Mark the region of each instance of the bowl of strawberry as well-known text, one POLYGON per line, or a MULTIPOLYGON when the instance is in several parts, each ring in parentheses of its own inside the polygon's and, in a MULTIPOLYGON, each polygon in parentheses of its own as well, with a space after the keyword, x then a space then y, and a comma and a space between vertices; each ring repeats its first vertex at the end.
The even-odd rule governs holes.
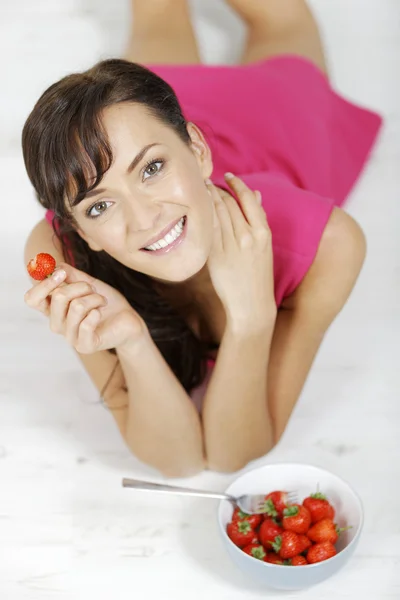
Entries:
POLYGON ((311 587, 327 579, 338 572, 348 561, 355 550, 363 527, 363 506, 357 494, 347 482, 330 472, 312 465, 284 463, 269 465, 249 471, 234 481, 225 492, 234 496, 245 494, 260 494, 264 496, 261 514, 246 514, 226 500, 220 503, 218 515, 220 533, 229 554, 238 567, 250 577, 260 581, 270 588, 284 590, 298 590, 311 587), (288 492, 296 494, 296 500, 289 502, 288 492))

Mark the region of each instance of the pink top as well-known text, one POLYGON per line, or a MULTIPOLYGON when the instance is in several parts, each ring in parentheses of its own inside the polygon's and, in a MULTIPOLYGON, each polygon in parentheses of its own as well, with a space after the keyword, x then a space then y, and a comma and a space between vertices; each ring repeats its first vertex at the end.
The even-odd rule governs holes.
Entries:
MULTIPOLYGON (((193 121, 202 129, 212 149, 214 165, 213 179, 215 184, 227 188, 222 175, 228 170, 239 176, 252 188, 260 190, 272 233, 274 264, 275 294, 277 305, 299 285, 313 262, 323 232, 334 206, 341 206, 358 177, 367 159, 381 125, 379 116, 344 99, 333 90, 325 76, 310 61, 294 56, 281 56, 251 65, 219 66, 208 65, 150 66, 152 70, 169 82, 177 94, 187 119, 193 121)), ((202 386, 192 392, 192 397, 199 409, 211 370, 202 386)), ((54 213, 47 211, 46 218, 51 222, 54 213)))
MULTIPOLYGON (((251 188, 260 190, 272 233, 274 260, 275 294, 277 304, 293 292, 305 276, 313 261, 324 229, 334 206, 341 206, 364 166, 381 124, 381 118, 376 114, 349 102, 333 91, 327 79, 310 61, 294 56, 282 56, 250 65, 221 66, 207 65, 162 65, 148 67, 169 82, 176 92, 186 117, 199 125, 211 146, 214 164, 213 180, 216 185, 227 188, 222 175, 228 170, 241 177, 251 188)), ((47 211, 46 218, 51 222, 54 213, 47 211)))

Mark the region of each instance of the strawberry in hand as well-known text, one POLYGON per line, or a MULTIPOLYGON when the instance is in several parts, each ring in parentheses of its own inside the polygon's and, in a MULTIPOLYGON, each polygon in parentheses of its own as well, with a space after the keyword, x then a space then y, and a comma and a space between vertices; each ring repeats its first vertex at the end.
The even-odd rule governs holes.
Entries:
POLYGON ((148 331, 144 321, 121 293, 106 283, 87 274, 66 263, 60 263, 50 277, 46 277, 31 288, 25 295, 25 301, 28 306, 37 310, 49 317, 50 327, 53 332, 62 335, 79 354, 91 354, 98 351, 114 348, 118 349, 135 343, 147 337, 148 331))
POLYGON ((34 279, 38 281, 42 281, 48 277, 54 272, 56 265, 56 261, 53 256, 47 253, 39 253, 32 259, 31 259, 27 265, 27 270, 30 276, 34 279))

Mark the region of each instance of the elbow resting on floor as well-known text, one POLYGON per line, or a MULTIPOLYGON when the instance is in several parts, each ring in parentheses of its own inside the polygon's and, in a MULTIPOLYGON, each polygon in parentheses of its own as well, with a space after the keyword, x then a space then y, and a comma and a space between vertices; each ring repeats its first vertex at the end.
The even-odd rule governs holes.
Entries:
POLYGON ((187 457, 182 457, 183 461, 178 461, 166 460, 166 456, 162 455, 156 455, 144 452, 137 448, 135 444, 130 443, 125 439, 126 444, 133 455, 139 460, 150 467, 156 470, 165 477, 172 478, 188 478, 196 475, 204 471, 207 467, 205 459, 201 455, 189 461, 187 457))
POLYGON ((128 447, 134 456, 144 463, 160 472, 161 475, 168 478, 190 478, 206 470, 227 474, 237 472, 244 468, 251 462, 269 453, 273 448, 275 444, 270 443, 260 450, 249 453, 244 457, 236 457, 228 454, 216 456, 204 457, 200 455, 189 462, 187 455, 182 461, 166 461, 165 455, 156 456, 145 453, 138 449, 135 444, 129 443, 125 440, 128 447))
POLYGON ((269 445, 260 451, 242 458, 234 458, 229 456, 217 457, 214 458, 210 457, 207 462, 208 469, 217 472, 227 474, 239 471, 246 467, 249 463, 266 455, 273 449, 274 445, 269 445))

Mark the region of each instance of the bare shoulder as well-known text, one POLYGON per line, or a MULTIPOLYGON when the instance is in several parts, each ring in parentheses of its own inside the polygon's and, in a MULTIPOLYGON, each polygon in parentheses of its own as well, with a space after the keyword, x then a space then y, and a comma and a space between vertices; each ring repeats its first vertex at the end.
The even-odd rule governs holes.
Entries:
POLYGON ((285 308, 296 308, 301 307, 303 311, 312 311, 316 309, 323 320, 332 320, 345 304, 356 282, 364 261, 366 253, 366 242, 364 233, 358 223, 349 215, 339 208, 335 208, 323 233, 317 253, 313 263, 303 280, 291 297, 287 299, 285 308))
POLYGON ((57 263, 61 261, 66 262, 66 260, 63 254, 61 245, 51 226, 46 219, 43 219, 34 226, 27 239, 24 250, 24 256, 25 264, 38 253, 42 252, 46 252, 50 254, 55 258, 57 263))

